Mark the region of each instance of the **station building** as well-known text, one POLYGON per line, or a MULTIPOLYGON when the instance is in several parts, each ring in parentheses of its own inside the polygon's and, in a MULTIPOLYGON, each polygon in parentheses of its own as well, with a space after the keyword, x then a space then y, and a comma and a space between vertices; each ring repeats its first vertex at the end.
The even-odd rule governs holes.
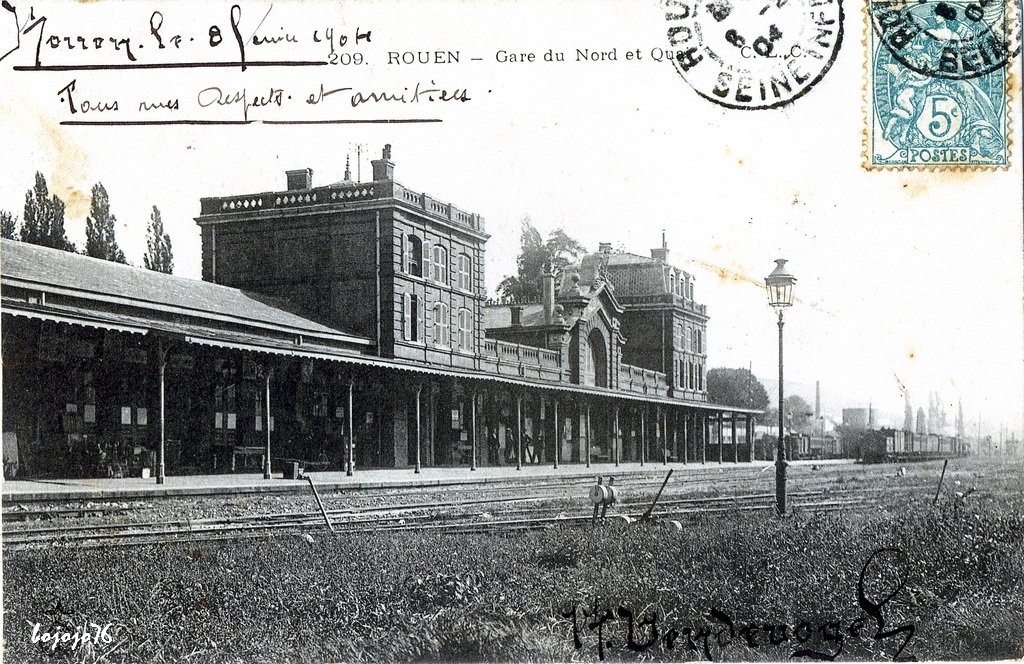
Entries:
POLYGON ((343 181, 315 187, 310 169, 287 171, 285 190, 201 199, 202 282, 7 240, 1 244, 4 468, 9 476, 96 476, 184 474, 260 470, 267 474, 298 463, 307 469, 348 470, 361 468, 639 462, 734 462, 753 458, 753 410, 710 404, 706 394, 707 309, 696 301, 693 276, 671 264, 664 241, 647 257, 612 250, 609 244, 556 274, 545 274, 542 298, 536 302, 497 302, 486 298, 484 271, 487 234, 483 217, 401 185, 387 145, 368 182, 343 181))

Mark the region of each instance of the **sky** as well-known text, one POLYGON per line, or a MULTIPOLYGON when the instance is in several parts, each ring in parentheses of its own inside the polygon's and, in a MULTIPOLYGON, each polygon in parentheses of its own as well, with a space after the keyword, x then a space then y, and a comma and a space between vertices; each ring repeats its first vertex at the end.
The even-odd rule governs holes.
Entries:
MULTIPOLYGON (((666 235, 671 262, 697 274, 696 298, 709 307, 708 365, 751 368, 771 386, 777 373, 777 326, 762 285, 776 258, 786 258, 798 282, 785 325, 786 381, 812 404, 814 381, 822 382, 826 412, 840 416, 842 407, 868 406, 901 415, 905 389, 917 409, 936 390, 952 414, 961 400, 968 421, 982 417, 986 431, 1021 429, 1024 374, 1021 161, 1017 153, 1009 170, 993 172, 867 172, 861 166, 865 119, 863 27, 858 11, 846 11, 846 38, 833 69, 806 95, 782 110, 731 111, 698 96, 669 64, 651 59, 665 45, 664 12, 656 3, 566 2, 555 4, 527 3, 241 3, 240 34, 294 34, 298 42, 246 47, 247 59, 323 58, 325 30, 350 36, 338 53, 361 54, 367 64, 308 68, 232 68, 112 71, 12 71, 12 65, 31 65, 32 50, 21 49, 0 62, 0 115, 5 156, 0 162, 0 207, 19 215, 37 169, 68 205, 68 235, 82 246, 90 187, 102 181, 119 222, 117 237, 129 260, 141 265, 150 208, 158 205, 173 242, 177 274, 199 278, 200 244, 195 222, 201 197, 281 190, 287 169, 312 167, 315 186, 342 180, 347 156, 356 172, 359 148, 364 181, 383 145, 390 142, 398 182, 484 216, 489 234, 486 269, 489 292, 515 268, 520 219, 529 216, 542 233, 560 227, 595 251, 599 242, 644 255, 666 235), (244 88, 248 100, 282 89, 283 107, 249 108, 248 119, 441 119, 434 123, 396 124, 141 126, 66 126, 61 121, 160 118, 243 119, 240 104, 198 106, 204 90, 219 87, 223 99, 244 88), (340 94, 315 107, 299 101, 323 87, 399 91, 418 84, 466 91, 469 101, 365 104, 353 109, 340 94), (459 52, 458 64, 388 65, 389 53, 433 52, 459 52), (73 80, 75 102, 119 100, 119 111, 70 113, 60 91, 73 80), (138 102, 180 98, 178 114, 141 114, 138 102), (577 48, 612 52, 617 61, 575 62, 577 48), (535 62, 498 62, 502 51, 535 54, 535 62), (353 47, 355 31, 372 31, 371 43, 353 47), (564 63, 544 63, 546 50, 565 52, 564 63), (639 49, 640 59, 625 60, 625 52, 639 49)), ((121 4, 102 1, 88 4, 36 3, 50 36, 131 36, 139 61, 231 59, 230 3, 121 4), (181 53, 158 52, 149 30, 153 9, 162 10, 161 37, 183 35, 181 53), (227 42, 209 48, 210 25, 218 25, 227 42)), ((116 62, 124 53, 107 50, 84 52, 43 46, 42 64, 116 62)), ((1020 146, 1019 84, 1013 141, 1020 146)))

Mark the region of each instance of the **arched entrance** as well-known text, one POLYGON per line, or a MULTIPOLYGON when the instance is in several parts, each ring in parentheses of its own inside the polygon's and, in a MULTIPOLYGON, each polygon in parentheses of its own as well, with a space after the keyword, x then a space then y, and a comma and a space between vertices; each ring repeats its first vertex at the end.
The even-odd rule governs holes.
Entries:
POLYGON ((593 329, 588 336, 589 358, 589 369, 587 378, 592 378, 592 384, 598 387, 608 387, 608 367, 606 342, 603 334, 597 329, 593 329))

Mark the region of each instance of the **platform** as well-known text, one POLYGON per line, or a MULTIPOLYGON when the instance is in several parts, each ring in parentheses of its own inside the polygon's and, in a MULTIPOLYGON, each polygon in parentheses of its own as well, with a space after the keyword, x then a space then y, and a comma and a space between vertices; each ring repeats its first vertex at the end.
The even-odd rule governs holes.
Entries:
MULTIPOLYGON (((487 484, 520 480, 525 483, 561 478, 574 478, 612 475, 616 477, 661 474, 672 468, 677 475, 698 471, 719 471, 724 472, 754 468, 766 470, 772 462, 757 461, 750 463, 673 463, 666 466, 660 463, 629 463, 618 466, 608 463, 592 464, 590 468, 576 464, 565 465, 556 470, 550 466, 524 466, 521 471, 509 466, 478 468, 423 468, 418 475, 410 468, 357 470, 349 477, 339 471, 307 473, 321 490, 355 490, 487 484)), ((139 499, 162 497, 308 492, 308 482, 304 480, 285 480, 279 472, 270 480, 263 479, 262 473, 168 476, 164 484, 157 484, 154 478, 66 479, 13 480, 0 482, 0 496, 4 503, 15 502, 139 499)), ((813 462, 790 462, 799 465, 807 465, 813 462)))

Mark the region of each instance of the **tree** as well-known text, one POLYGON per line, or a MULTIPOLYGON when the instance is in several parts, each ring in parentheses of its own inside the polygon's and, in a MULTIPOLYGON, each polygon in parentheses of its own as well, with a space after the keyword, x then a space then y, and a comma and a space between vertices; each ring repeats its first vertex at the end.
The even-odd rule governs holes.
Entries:
POLYGON ((919 407, 917 411, 915 434, 928 434, 928 429, 926 417, 923 407, 919 407))
POLYGON ((913 431, 913 411, 908 391, 905 391, 905 408, 903 430, 908 432, 913 431))
POLYGON ((498 286, 498 292, 501 297, 516 301, 531 301, 539 298, 542 293, 542 277, 546 268, 557 272, 586 253, 586 248, 578 241, 568 236, 564 229, 558 228, 550 233, 546 242, 527 216, 521 223, 521 250, 517 260, 518 276, 506 276, 498 286))
POLYGON ((707 373, 707 388, 708 398, 712 403, 725 405, 763 410, 767 408, 769 399, 766 389, 762 383, 746 368, 735 368, 711 368, 707 373))
POLYGON ((92 257, 119 263, 126 263, 125 257, 118 245, 115 236, 116 217, 110 211, 109 198, 106 190, 102 183, 96 183, 92 189, 92 196, 89 215, 86 219, 86 241, 85 254, 92 257))
POLYGON ((171 274, 173 270, 173 260, 171 239, 168 234, 164 232, 160 210, 154 204, 147 232, 147 251, 144 257, 144 264, 147 269, 164 273, 171 274))
POLYGON ((12 215, 8 210, 0 210, 0 237, 7 239, 14 239, 17 231, 17 218, 12 215))
POLYGON ((59 197, 50 194, 43 174, 38 171, 35 175, 35 186, 26 192, 24 212, 20 233, 21 240, 25 242, 67 251, 75 251, 74 245, 67 240, 64 228, 65 205, 59 197))
POLYGON ((813 416, 813 409, 803 398, 794 394, 785 397, 785 413, 787 426, 796 429, 800 429, 806 425, 813 416))

